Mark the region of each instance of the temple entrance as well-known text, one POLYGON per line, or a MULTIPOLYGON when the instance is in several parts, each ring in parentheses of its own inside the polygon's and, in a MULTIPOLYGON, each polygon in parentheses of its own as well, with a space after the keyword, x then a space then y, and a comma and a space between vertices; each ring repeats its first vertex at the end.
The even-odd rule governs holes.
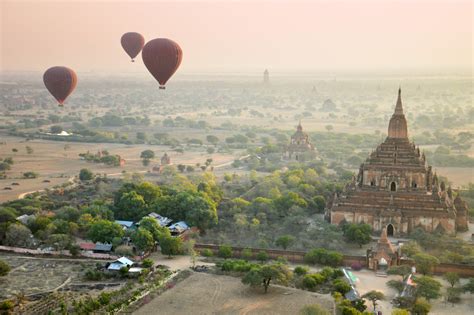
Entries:
POLYGON ((390 190, 392 191, 396 191, 396 183, 394 182, 392 182, 390 186, 390 190))
POLYGON ((394 228, 392 224, 388 224, 387 227, 387 236, 392 237, 394 234, 394 228))

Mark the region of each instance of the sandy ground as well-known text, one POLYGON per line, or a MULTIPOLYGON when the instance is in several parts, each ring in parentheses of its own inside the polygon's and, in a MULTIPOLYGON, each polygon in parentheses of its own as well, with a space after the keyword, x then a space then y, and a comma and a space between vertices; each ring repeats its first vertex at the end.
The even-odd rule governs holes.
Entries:
POLYGON ((2 137, 2 141, 6 141, 6 145, 0 145, 0 157, 13 157, 15 163, 7 174, 8 178, 0 181, 0 202, 16 199, 19 195, 52 187, 66 182, 73 176, 77 176, 81 168, 87 168, 97 173, 113 175, 121 175, 122 171, 147 173, 154 165, 159 164, 159 159, 166 151, 174 164, 189 164, 194 165, 198 163, 204 164, 207 158, 211 157, 215 166, 224 165, 225 167, 218 168, 219 173, 231 167, 230 163, 235 160, 236 156, 228 154, 207 154, 204 148, 198 148, 187 151, 182 154, 171 151, 169 147, 163 146, 132 145, 116 144, 72 143, 53 141, 35 140, 26 142, 24 139, 15 137, 2 137), (108 150, 110 154, 119 154, 126 160, 126 165, 122 167, 112 167, 101 164, 87 162, 79 159, 78 154, 88 152, 95 153, 99 150, 108 150), (144 167, 139 157, 141 152, 148 149, 153 150, 158 158, 150 163, 149 167, 144 167), (28 171, 36 171, 40 176, 35 179, 23 179, 22 174, 28 171), (26 154, 25 146, 30 146, 34 150, 33 154, 26 154), (19 149, 17 153, 12 152, 13 148, 19 149), (3 190, 8 186, 13 190, 3 190), (11 185, 16 182, 20 185, 11 185), (64 148, 67 143, 69 148, 64 148), (51 182, 44 182, 46 180, 51 182))
POLYGON ((152 314, 171 314, 175 315, 186 314, 253 314, 257 315, 266 314, 272 315, 277 314, 296 314, 305 304, 321 304, 326 308, 330 310, 333 304, 332 299, 327 295, 319 295, 311 292, 277 286, 271 286, 265 295, 262 288, 254 289, 242 284, 238 278, 202 273, 194 273, 190 277, 179 283, 172 289, 168 290, 134 313, 139 315, 152 314))

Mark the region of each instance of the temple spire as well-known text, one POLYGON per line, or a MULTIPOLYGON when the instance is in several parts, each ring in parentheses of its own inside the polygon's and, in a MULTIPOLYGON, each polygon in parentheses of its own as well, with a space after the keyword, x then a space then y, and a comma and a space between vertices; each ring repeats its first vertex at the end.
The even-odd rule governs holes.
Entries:
POLYGON ((407 122, 403 112, 401 97, 401 87, 399 87, 398 93, 398 97, 394 113, 391 118, 389 123, 388 134, 388 138, 408 139, 408 135, 407 122))
POLYGON ((404 115, 403 110, 401 98, 401 87, 399 87, 398 93, 397 104, 396 102, 395 113, 393 114, 398 115, 404 115))

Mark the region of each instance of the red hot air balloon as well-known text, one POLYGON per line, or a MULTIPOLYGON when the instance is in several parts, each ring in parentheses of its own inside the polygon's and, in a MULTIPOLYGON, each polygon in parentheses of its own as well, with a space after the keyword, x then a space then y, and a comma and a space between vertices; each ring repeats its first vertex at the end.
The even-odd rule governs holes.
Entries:
POLYGON ((142 49, 144 45, 145 41, 144 37, 140 34, 135 32, 130 32, 123 34, 121 38, 121 44, 126 53, 132 58, 131 61, 134 62, 134 58, 139 54, 142 49))
POLYGON ((150 41, 145 45, 142 51, 142 58, 146 67, 153 76, 160 84, 160 89, 165 89, 165 84, 178 68, 182 60, 182 51, 178 44, 169 39, 163 38, 158 38, 150 41))
POLYGON ((76 86, 77 82, 77 77, 75 72, 71 69, 66 67, 60 66, 56 66, 50 68, 44 73, 43 78, 44 83, 47 89, 55 98, 59 102, 59 106, 63 106, 63 104, 67 97, 72 93, 76 86))

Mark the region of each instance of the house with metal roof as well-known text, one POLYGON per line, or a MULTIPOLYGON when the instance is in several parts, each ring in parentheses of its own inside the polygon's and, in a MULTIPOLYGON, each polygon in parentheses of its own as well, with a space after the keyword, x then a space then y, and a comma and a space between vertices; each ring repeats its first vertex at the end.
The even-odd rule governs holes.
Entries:
POLYGON ((164 227, 168 225, 172 222, 172 220, 166 217, 161 216, 161 215, 154 212, 152 212, 146 216, 149 217, 156 219, 160 225, 160 226, 164 227))
POLYGON ((113 262, 108 265, 107 270, 112 271, 118 271, 124 267, 130 268, 135 263, 126 257, 124 256, 120 258, 113 262))
POLYGON ((175 235, 179 235, 191 228, 183 221, 179 221, 169 226, 169 231, 170 229, 171 234, 175 235))
POLYGON ((121 225, 124 230, 130 229, 135 227, 135 223, 132 221, 116 220, 115 219, 115 223, 119 224, 120 225, 121 225))

